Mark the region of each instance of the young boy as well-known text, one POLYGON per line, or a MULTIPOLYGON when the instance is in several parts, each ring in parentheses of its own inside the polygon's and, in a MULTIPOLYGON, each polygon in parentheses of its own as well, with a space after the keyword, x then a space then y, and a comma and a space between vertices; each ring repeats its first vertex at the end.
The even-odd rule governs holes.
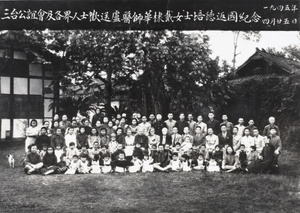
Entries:
POLYGON ((239 161, 242 169, 246 168, 248 164, 247 159, 247 154, 245 150, 245 145, 243 144, 241 144, 239 154, 238 153, 239 157, 239 161))
POLYGON ((119 153, 118 157, 114 162, 114 171, 118 173, 122 173, 126 172, 126 171, 128 167, 129 165, 130 167, 130 162, 127 161, 125 157, 125 153, 119 153))
POLYGON ((118 142, 116 140, 116 135, 115 133, 111 133, 111 139, 109 143, 108 144, 108 149, 111 154, 113 154, 117 149, 118 142))
POLYGON ((256 150, 256 147, 255 146, 251 146, 251 150, 248 154, 247 156, 248 164, 249 164, 253 162, 258 159, 258 154, 256 150))
POLYGON ((178 158, 180 159, 182 154, 181 145, 179 142, 178 143, 177 142, 175 146, 172 150, 172 153, 177 153, 178 154, 178 158))
POLYGON ((110 155, 106 154, 103 156, 103 160, 100 164, 102 172, 102 173, 106 174, 111 172, 112 170, 110 155))
POLYGON ((79 166, 78 171, 80 174, 88 174, 90 172, 91 168, 89 167, 89 163, 87 159, 88 157, 87 155, 83 154, 84 155, 80 155, 80 162, 79 166))
POLYGON ((69 147, 68 149, 67 147, 66 156, 67 162, 70 163, 73 158, 74 155, 78 155, 80 154, 78 149, 75 147, 75 143, 74 142, 70 142, 69 147))
POLYGON ((173 153, 172 156, 172 160, 170 160, 170 162, 168 166, 167 165, 166 169, 171 169, 171 171, 180 171, 182 170, 182 166, 180 160, 178 159, 178 155, 177 153, 173 153))
POLYGON ((124 154, 125 156, 125 153, 123 149, 123 145, 122 144, 118 144, 117 146, 117 150, 112 154, 112 161, 118 160, 117 159, 120 153, 124 154))
POLYGON ((57 158, 57 162, 59 162, 61 158, 61 157, 64 152, 62 149, 61 145, 59 144, 57 144, 55 148, 56 148, 55 151, 55 155, 57 158))
POLYGON ((78 171, 80 163, 79 157, 78 155, 74 155, 72 160, 69 166, 68 165, 68 170, 64 173, 67 174, 74 174, 78 171))
POLYGON ((61 157, 60 162, 57 164, 58 168, 56 172, 59 174, 64 174, 68 169, 66 159, 66 155, 63 154, 61 157))
POLYGON ((25 167, 24 172, 29 175, 33 173, 34 172, 38 172, 43 166, 42 160, 40 156, 37 152, 37 145, 33 144, 30 146, 30 150, 27 154, 25 160, 25 167))
POLYGON ((132 165, 128 167, 129 174, 130 173, 135 173, 140 171, 141 170, 142 162, 140 159, 139 160, 137 155, 132 155, 132 159, 131 161, 132 165))
POLYGON ((136 143, 135 147, 133 151, 133 155, 136 155, 140 161, 141 160, 143 159, 143 153, 144 153, 142 149, 141 148, 141 144, 140 143, 136 143))

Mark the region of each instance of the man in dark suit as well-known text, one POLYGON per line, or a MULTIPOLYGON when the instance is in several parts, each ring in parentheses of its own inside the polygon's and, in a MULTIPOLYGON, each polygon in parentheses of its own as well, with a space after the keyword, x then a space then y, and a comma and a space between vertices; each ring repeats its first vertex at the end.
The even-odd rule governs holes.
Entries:
POLYGON ((221 126, 221 133, 218 134, 219 141, 219 145, 221 145, 222 147, 229 146, 227 145, 232 146, 232 136, 230 132, 228 130, 226 125, 224 124, 222 125, 221 126))

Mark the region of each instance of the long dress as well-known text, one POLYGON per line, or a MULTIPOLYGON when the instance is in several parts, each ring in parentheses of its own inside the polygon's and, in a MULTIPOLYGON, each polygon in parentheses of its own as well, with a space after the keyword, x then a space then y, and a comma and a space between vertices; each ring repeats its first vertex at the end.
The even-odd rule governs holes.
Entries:
POLYGON ((30 126, 26 131, 26 137, 27 135, 25 142, 25 152, 26 152, 30 151, 28 150, 28 146, 34 144, 39 134, 39 129, 38 127, 34 127, 30 126))

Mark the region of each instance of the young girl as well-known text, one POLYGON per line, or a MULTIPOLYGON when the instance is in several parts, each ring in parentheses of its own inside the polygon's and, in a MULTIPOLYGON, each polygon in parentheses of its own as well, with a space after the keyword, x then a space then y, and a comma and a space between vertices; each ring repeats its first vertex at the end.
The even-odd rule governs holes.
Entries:
POLYGON ((102 173, 107 174, 105 173, 110 173, 112 170, 110 155, 108 154, 107 154, 103 156, 104 158, 103 157, 103 162, 101 163, 101 167, 102 173))
POLYGON ((51 134, 54 135, 56 134, 56 131, 59 127, 59 121, 57 120, 55 121, 53 121, 51 128, 51 134))
POLYGON ((150 159, 148 153, 145 152, 144 155, 144 157, 142 161, 142 172, 153 172, 154 170, 153 165, 151 165, 153 161, 153 160, 151 157, 150 159))
POLYGON ((249 152, 247 157, 248 163, 249 164, 253 162, 258 159, 258 155, 259 156, 257 151, 256 150, 256 146, 251 146, 250 149, 251 147, 251 151, 249 152))
POLYGON ((140 171, 141 170, 142 162, 136 155, 133 155, 132 158, 131 163, 134 165, 129 166, 128 169, 129 173, 135 173, 140 171))
POLYGON ((25 152, 26 152, 30 151, 28 150, 28 146, 29 146, 35 143, 36 140, 39 134, 39 128, 37 126, 37 120, 33 119, 32 121, 31 119, 30 126, 27 128, 26 133, 25 148, 25 152))
POLYGON ((105 145, 107 146, 110 140, 110 138, 107 134, 107 132, 106 128, 102 127, 100 130, 99 138, 100 140, 100 145, 103 146, 101 145, 105 145))
POLYGON ((57 164, 57 159, 54 153, 54 149, 52 147, 48 147, 45 156, 43 158, 43 168, 41 169, 41 173, 44 175, 48 175, 55 172, 58 169, 57 164))
POLYGON ((81 174, 85 174, 89 173, 91 168, 89 167, 88 156, 86 155, 81 155, 80 157, 80 161, 78 171, 81 174))
POLYGON ((88 147, 88 137, 85 132, 86 132, 86 130, 84 126, 81 126, 79 130, 79 134, 76 137, 77 144, 77 148, 80 149, 82 148, 82 146, 88 147))
POLYGON ((184 154, 181 156, 182 160, 181 162, 182 166, 182 171, 188 172, 186 171, 191 171, 191 168, 189 158, 187 154, 184 154))
POLYGON ((133 118, 131 122, 131 126, 130 124, 129 127, 131 130, 133 135, 135 136, 137 133, 138 128, 137 119, 135 118, 133 118))
POLYGON ((95 141, 101 142, 100 141, 100 136, 99 138, 97 130, 96 128, 92 128, 91 130, 91 134, 89 135, 88 136, 88 142, 89 148, 93 148, 93 145, 95 141))
POLYGON ((69 167, 68 165, 68 170, 64 173, 67 174, 74 174, 78 171, 80 163, 79 157, 78 155, 74 155, 72 161, 71 160, 69 167))
POLYGON ((181 159, 182 152, 181 148, 181 144, 178 142, 177 144, 176 142, 174 149, 173 147, 172 153, 177 153, 178 154, 178 158, 181 159))
POLYGON ((201 154, 199 154, 198 158, 194 167, 192 168, 195 170, 205 170, 205 163, 204 156, 201 154))

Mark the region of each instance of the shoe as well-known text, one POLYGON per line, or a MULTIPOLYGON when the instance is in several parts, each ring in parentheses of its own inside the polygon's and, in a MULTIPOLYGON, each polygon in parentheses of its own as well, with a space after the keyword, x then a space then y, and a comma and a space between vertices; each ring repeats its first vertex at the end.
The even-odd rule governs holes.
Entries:
POLYGON ((54 172, 54 170, 50 170, 46 171, 43 175, 45 176, 54 172))
POLYGON ((29 169, 31 170, 28 170, 27 174, 29 175, 33 174, 31 173, 35 171, 34 169, 29 169))

